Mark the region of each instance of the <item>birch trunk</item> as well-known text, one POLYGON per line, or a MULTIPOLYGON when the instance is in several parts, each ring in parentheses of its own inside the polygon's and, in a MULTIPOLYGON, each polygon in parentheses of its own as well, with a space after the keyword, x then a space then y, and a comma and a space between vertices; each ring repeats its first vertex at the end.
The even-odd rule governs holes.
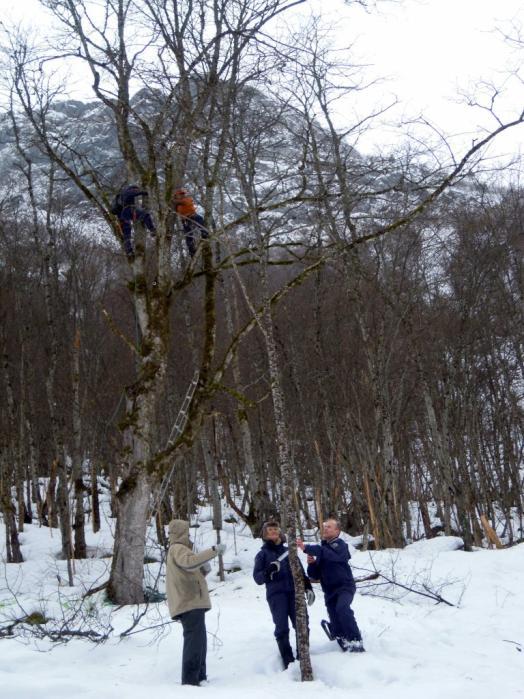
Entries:
POLYGON ((69 586, 73 586, 74 582, 71 560, 73 555, 72 536, 70 517, 69 495, 68 482, 66 469, 64 464, 65 460, 57 460, 55 462, 58 475, 57 498, 57 504, 61 537, 62 551, 62 558, 67 561, 68 582, 69 586))
POLYGON ((309 637, 308 620, 303 573, 298 557, 296 544, 297 528, 297 517, 295 505, 295 482, 293 465, 291 461, 290 448, 285 417, 284 399, 279 369, 276 345, 274 335, 270 310, 265 313, 264 334, 268 359, 277 440, 277 446, 279 462, 283 486, 283 501, 285 518, 287 525, 286 530, 288 541, 290 566, 294 580, 297 645, 300 657, 301 681, 314 681, 309 649, 309 637))
MULTIPOLYGON (((217 458, 211 447, 211 439, 208 432, 209 424, 204 426, 201 432, 201 443, 206 470, 212 507, 213 517, 213 527, 216 533, 216 542, 220 544, 220 538, 222 526, 222 511, 220 494, 218 485, 219 481, 217 465, 217 458)), ((223 556, 219 555, 218 559, 219 565, 219 576, 221 581, 224 581, 224 573, 223 556)))
POLYGON ((2 512, 4 520, 5 528, 6 557, 7 563, 22 563, 24 560, 21 551, 16 522, 15 510, 10 497, 4 493, 0 493, 0 508, 2 512))
POLYGON ((96 464, 94 459, 91 464, 91 496, 92 518, 92 529, 93 533, 97 533, 100 529, 100 510, 98 488, 98 477, 96 464))
POLYGON ((234 157, 237 171, 251 215, 251 221, 258 245, 260 264, 259 276, 262 293, 262 309, 260 313, 256 311, 241 277, 238 268, 234 267, 236 277, 245 299, 264 339, 270 377, 277 446, 277 455, 282 484, 282 523, 286 523, 289 551, 289 560, 294 582, 295 598, 297 644, 300 656, 301 681, 313 681, 313 674, 309 650, 309 633, 303 574, 297 552, 296 541, 297 529, 294 472, 285 413, 285 405, 273 321, 268 273, 269 252, 266 246, 263 226, 257 214, 257 189, 251 169, 246 166, 245 160, 234 150, 234 157))
POLYGON ((18 519, 20 531, 23 531, 23 515, 24 505, 23 492, 20 500, 21 483, 20 470, 20 446, 17 439, 16 410, 13 388, 11 380, 6 340, 4 333, 4 325, 0 321, 2 348, 2 369, 7 401, 9 430, 9 435, 4 435, 5 443, 3 447, 3 463, 0 463, 0 493, 6 528, 6 541, 9 545, 8 554, 13 560, 9 562, 18 562, 22 561, 18 537, 17 520, 14 507, 12 502, 10 490, 14 480, 18 498, 19 515, 18 519))
POLYGON ((86 556, 84 501, 84 494, 85 488, 82 475, 81 430, 80 383, 80 332, 76 328, 72 351, 72 393, 73 397, 72 412, 73 431, 72 448, 72 465, 71 478, 74 489, 74 520, 73 524, 74 538, 74 558, 83 560, 86 556))
MULTIPOLYGON (((246 409, 240 406, 236 413, 241 437, 242 451, 244 459, 243 467, 247 476, 250 498, 250 510, 246 520, 254 536, 259 536, 263 523, 276 515, 275 507, 270 501, 264 476, 257 469, 255 463, 251 430, 246 409)), ((234 285, 231 282, 225 299, 226 323, 230 336, 234 336, 234 320, 238 317, 237 296, 234 285)), ((240 392, 242 388, 242 379, 239 356, 237 352, 231 362, 232 372, 236 388, 240 392)))

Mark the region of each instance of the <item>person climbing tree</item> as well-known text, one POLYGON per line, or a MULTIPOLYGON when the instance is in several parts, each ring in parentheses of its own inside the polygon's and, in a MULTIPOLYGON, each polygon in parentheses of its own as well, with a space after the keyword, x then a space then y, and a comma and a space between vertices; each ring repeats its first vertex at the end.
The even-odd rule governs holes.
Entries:
POLYGON ((142 223, 151 233, 156 233, 156 228, 152 218, 150 212, 136 205, 136 199, 140 196, 148 195, 146 191, 141 189, 136 185, 129 185, 122 188, 115 197, 111 212, 118 217, 123 235, 125 252, 129 258, 134 255, 133 237, 133 224, 136 222, 142 223))
POLYGON ((197 213, 193 198, 191 197, 186 189, 180 188, 175 191, 173 199, 173 203, 176 214, 180 217, 185 234, 185 238, 189 253, 192 258, 195 254, 197 245, 195 239, 195 234, 199 231, 202 239, 209 237, 209 233, 205 225, 203 217, 197 213))

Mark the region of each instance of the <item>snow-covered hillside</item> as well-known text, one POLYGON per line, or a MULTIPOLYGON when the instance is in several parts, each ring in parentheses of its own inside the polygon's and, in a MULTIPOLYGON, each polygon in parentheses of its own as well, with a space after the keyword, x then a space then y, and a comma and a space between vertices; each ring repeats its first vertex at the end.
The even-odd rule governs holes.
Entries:
MULTIPOLYGON (((410 593, 395 585, 363 583, 353 605, 364 636, 367 654, 344 654, 325 637, 318 623, 326 616, 320 589, 314 606, 310 608, 311 651, 315 682, 302 684, 297 662, 283 673, 263 588, 256 586, 251 577, 252 561, 260 545, 241 524, 225 524, 222 538, 229 545, 225 558, 226 568, 241 569, 228 573, 224 584, 218 580, 216 564, 208 579, 213 607, 207 615, 209 681, 201 688, 180 686, 182 627, 168 619, 166 602, 152 603, 126 638, 118 637, 145 608, 115 608, 104 604, 103 591, 84 600, 85 629, 112 630, 109 640, 97 645, 79 638, 59 646, 25 635, 0 640, 0 696, 4 699, 60 699, 73 696, 88 699, 130 699, 188 697, 210 692, 215 699, 319 697, 377 699, 491 699, 495 696, 513 699, 524 695, 524 544, 500 551, 479 550, 469 553, 456 549, 457 539, 444 537, 414 544, 402 550, 362 553, 355 550, 352 561, 356 578, 375 568, 390 578, 438 591, 452 606, 410 593)), ((56 620, 70 617, 84 591, 103 582, 108 568, 112 521, 108 519, 103 530, 88 540, 93 558, 75 563, 75 588, 66 587, 66 563, 55 558, 60 548, 58 532, 28 524, 21 537, 25 563, 3 565, 0 587, 0 626, 5 628, 8 620, 39 612, 56 620)), ((199 528, 192 530, 198 549, 215 542, 207 511, 203 509, 199 528)), ((146 582, 152 583, 159 570, 159 563, 149 563, 146 582)), ((151 558, 160 555, 152 543, 151 558)))

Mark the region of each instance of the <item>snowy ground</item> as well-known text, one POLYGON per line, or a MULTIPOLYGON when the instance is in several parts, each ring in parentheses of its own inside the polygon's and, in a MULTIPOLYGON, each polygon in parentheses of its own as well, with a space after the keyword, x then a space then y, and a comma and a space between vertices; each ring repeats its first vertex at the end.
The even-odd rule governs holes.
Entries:
MULTIPOLYGON (((502 551, 478 550, 470 554, 454 549, 458 540, 444 537, 411 545, 404 550, 353 554, 354 575, 366 575, 361 569, 377 569, 419 586, 430 585, 456 607, 450 607, 388 585, 361 590, 387 596, 382 598, 358 593, 353 604, 368 653, 360 655, 344 654, 323 635, 318 622, 326 616, 319 588, 315 605, 311 609, 311 653, 315 682, 300 683, 298 662, 282 673, 263 587, 256 587, 251 576, 253 558, 261 544, 238 524, 227 524, 222 536, 228 545, 225 562, 242 570, 228 574, 225 584, 218 581, 215 568, 208 578, 213 607, 206 617, 208 633, 208 683, 202 688, 180 686, 182 631, 180 624, 171 623, 163 629, 143 629, 169 620, 165 602, 151 604, 131 636, 121 640, 117 635, 130 626, 137 609, 115 609, 103 603, 103 593, 89 598, 85 611, 102 624, 109 620, 114 628, 112 638, 99 646, 81 639, 53 647, 47 640, 9 639, 0 640, 0 699, 110 699, 123 697, 129 699, 189 697, 212 691, 214 699, 304 697, 387 699, 483 699, 524 697, 524 544, 502 551)), ((25 564, 1 564, 0 591, 0 627, 9 619, 40 610, 56 619, 71 613, 83 591, 105 580, 110 559, 99 557, 76 563, 75 588, 65 587, 65 564, 55 558, 60 547, 58 532, 32 525, 21 535, 25 564)), ((110 520, 103 531, 88 538, 94 554, 100 556, 111 547, 110 520)), ((198 549, 211 544, 215 538, 208 522, 202 522, 194 534, 198 549)), ((158 571, 158 564, 148 565, 150 582, 158 571)))

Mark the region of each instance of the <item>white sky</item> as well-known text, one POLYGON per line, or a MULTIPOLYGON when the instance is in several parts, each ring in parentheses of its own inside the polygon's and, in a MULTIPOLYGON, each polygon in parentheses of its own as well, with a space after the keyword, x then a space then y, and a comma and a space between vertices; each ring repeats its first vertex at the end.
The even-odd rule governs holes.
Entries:
MULTIPOLYGON (((494 80, 501 86, 507 71, 524 63, 524 47, 519 56, 493 31, 498 27, 509 30, 511 24, 524 27, 524 1, 518 0, 378 0, 376 11, 366 13, 361 9, 345 5, 344 0, 310 0, 295 14, 299 16, 314 12, 321 14, 336 27, 337 45, 353 44, 352 55, 370 66, 367 75, 389 79, 362 96, 338 117, 341 124, 354 107, 361 114, 368 112, 371 105, 388 102, 394 94, 400 102, 400 106, 388 115, 388 119, 421 113, 447 134, 467 134, 462 143, 468 143, 481 125, 488 126, 489 122, 481 113, 456 102, 458 90, 467 90, 480 80, 494 80)), ((2 18, 38 23, 43 14, 36 0, 0 0, 2 18)), ((506 85, 507 93, 501 96, 506 115, 524 109, 524 87, 515 81, 506 85)), ((383 126, 364 139, 360 146, 365 148, 393 146, 399 138, 397 130, 383 126)), ((508 137, 504 137, 497 142, 496 153, 510 153, 524 148, 524 126, 520 126, 508 137)))
MULTIPOLYGON (((378 0, 377 11, 367 12, 347 5, 341 0, 310 0, 308 6, 320 12, 335 25, 339 46, 353 44, 352 52, 363 63, 368 64, 367 75, 383 79, 379 85, 362 95, 357 108, 361 115, 368 112, 370 105, 385 104, 396 97, 400 105, 386 116, 388 121, 421 114, 448 135, 462 134, 455 142, 470 146, 472 137, 479 137, 479 127, 493 128, 495 122, 481 111, 467 106, 459 93, 478 91, 479 81, 492 81, 505 89, 498 98, 500 114, 507 118, 524 109, 524 85, 517 80, 507 81, 508 72, 524 65, 524 47, 518 52, 503 39, 497 29, 511 33, 511 28, 520 27, 524 35, 524 1, 514 0, 378 0)), ((508 135, 500 137, 491 153, 508 154, 524 150, 524 126, 519 126, 508 135)), ((396 129, 385 126, 378 131, 374 130, 359 144, 366 148, 394 146, 400 135, 396 129)), ((345 114, 341 112, 338 123, 343 123, 345 114)))

